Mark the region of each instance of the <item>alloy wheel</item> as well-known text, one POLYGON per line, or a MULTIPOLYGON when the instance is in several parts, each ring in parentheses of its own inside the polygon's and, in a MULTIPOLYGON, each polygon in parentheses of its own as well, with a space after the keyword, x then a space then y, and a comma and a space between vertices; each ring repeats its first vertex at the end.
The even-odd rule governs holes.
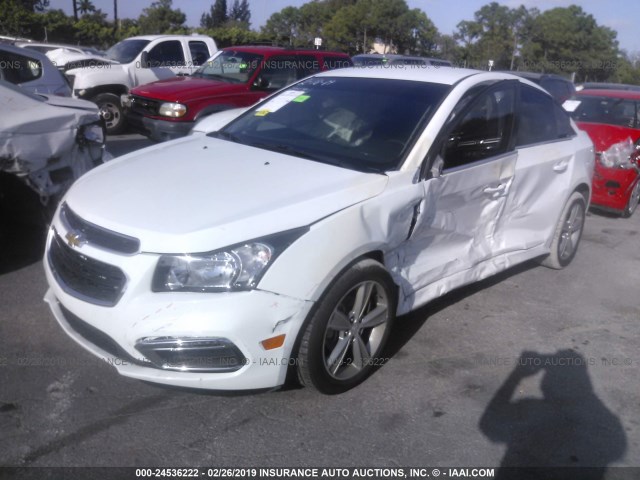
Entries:
POLYGON ((347 380, 357 375, 363 370, 371 366, 372 360, 379 351, 384 338, 390 317, 389 306, 389 300, 384 288, 376 281, 366 281, 356 285, 343 296, 334 309, 327 324, 322 348, 324 365, 326 370, 331 377, 338 380, 347 380))

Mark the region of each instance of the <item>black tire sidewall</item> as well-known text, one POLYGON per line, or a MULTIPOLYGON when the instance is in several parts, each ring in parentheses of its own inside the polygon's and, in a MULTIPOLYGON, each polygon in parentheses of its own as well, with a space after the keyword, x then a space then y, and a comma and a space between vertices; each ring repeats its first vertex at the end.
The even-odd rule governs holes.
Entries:
POLYGON ((373 354, 372 359, 376 359, 383 350, 393 324, 397 305, 397 289, 390 276, 381 264, 375 261, 366 259, 351 266, 330 286, 319 301, 318 305, 303 333, 298 356, 298 373, 301 381, 306 385, 313 386, 323 393, 331 394, 340 393, 350 389, 362 382, 372 371, 378 361, 373 361, 357 375, 347 380, 339 380, 331 377, 325 368, 322 349, 327 325, 330 317, 336 306, 355 285, 367 281, 375 281, 383 287, 387 295, 389 306, 389 317, 384 335, 378 351, 373 354))
POLYGON ((640 188, 639 186, 640 184, 640 179, 638 179, 636 184, 632 188, 627 206, 626 206, 622 216, 625 218, 627 218, 631 217, 637 208, 638 206, 638 202, 636 201, 634 206, 632 203, 633 199, 633 195, 635 191, 636 188, 640 188))

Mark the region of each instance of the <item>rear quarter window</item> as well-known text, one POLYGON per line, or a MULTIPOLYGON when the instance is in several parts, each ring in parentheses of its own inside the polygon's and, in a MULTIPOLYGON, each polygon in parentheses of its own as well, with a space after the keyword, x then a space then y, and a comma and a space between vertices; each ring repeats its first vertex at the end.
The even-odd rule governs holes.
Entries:
POLYGON ((19 84, 39 79, 42 75, 43 71, 42 64, 36 59, 13 53, 4 51, 0 51, 0 69, 2 72, 2 78, 7 81, 15 84, 19 84))

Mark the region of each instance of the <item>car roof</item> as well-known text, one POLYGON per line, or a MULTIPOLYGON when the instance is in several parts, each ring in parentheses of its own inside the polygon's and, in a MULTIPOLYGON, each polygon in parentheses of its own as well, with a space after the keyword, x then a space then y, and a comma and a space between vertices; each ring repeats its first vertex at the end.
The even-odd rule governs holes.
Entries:
POLYGON ((561 80, 570 83, 572 83, 570 79, 561 76, 556 74, 542 73, 537 72, 515 71, 509 71, 505 70, 501 72, 507 73, 531 80, 552 79, 561 80))
POLYGON ((186 38, 184 37, 196 39, 211 38, 211 37, 204 35, 191 35, 169 34, 164 35, 145 35, 130 37, 124 40, 145 40, 152 41, 157 39, 168 38, 186 38))
POLYGON ((35 58, 41 61, 48 62, 49 60, 45 54, 35 50, 26 49, 12 45, 0 43, 0 49, 14 53, 19 55, 31 57, 35 58))
POLYGON ((576 92, 576 96, 594 96, 601 97, 618 98, 625 99, 640 100, 640 91, 630 90, 599 89, 587 89, 576 92))
POLYGON ((388 53, 385 54, 369 53, 367 54, 358 54, 353 56, 352 58, 375 59, 381 58, 382 59, 424 59, 428 60, 449 61, 449 60, 439 58, 427 57, 416 55, 408 55, 388 53))
POLYGON ((389 65, 391 66, 353 67, 329 71, 318 74, 320 76, 371 78, 405 80, 452 85, 471 76, 477 76, 479 82, 487 80, 501 80, 514 79, 529 84, 537 89, 542 88, 526 79, 502 72, 492 72, 444 66, 437 66, 389 65))
POLYGON ((226 47, 220 50, 227 51, 237 51, 260 54, 269 53, 283 53, 302 54, 325 55, 335 55, 349 57, 346 53, 332 51, 309 49, 300 49, 283 47, 271 46, 247 45, 249 46, 236 46, 226 47))
POLYGON ((640 85, 626 84, 617 83, 595 82, 586 82, 578 86, 582 89, 587 90, 596 89, 600 90, 604 89, 611 90, 640 90, 640 85))

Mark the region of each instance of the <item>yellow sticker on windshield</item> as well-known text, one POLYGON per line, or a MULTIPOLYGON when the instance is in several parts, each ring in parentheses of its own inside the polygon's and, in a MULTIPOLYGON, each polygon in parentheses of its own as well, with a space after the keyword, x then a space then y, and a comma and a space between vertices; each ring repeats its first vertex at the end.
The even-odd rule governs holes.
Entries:
POLYGON ((260 111, 256 111, 255 116, 260 116, 258 117, 266 116, 266 115, 271 112, 268 110, 258 110, 260 111))
POLYGON ((308 95, 299 95, 299 96, 293 99, 292 101, 294 102, 301 103, 309 99, 311 97, 308 95))

